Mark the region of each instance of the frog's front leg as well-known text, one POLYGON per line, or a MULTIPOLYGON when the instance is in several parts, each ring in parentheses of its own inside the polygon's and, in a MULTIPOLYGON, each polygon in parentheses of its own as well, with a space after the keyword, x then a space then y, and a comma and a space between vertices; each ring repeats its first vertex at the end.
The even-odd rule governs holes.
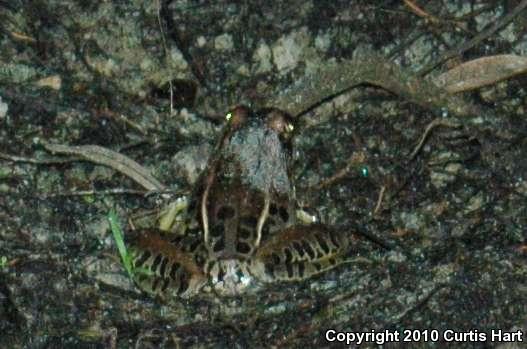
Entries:
POLYGON ((250 265, 250 272, 257 278, 264 282, 301 280, 328 270, 346 262, 346 253, 358 243, 350 232, 341 233, 332 228, 322 224, 310 224, 308 225, 295 225, 287 228, 263 244, 252 258, 250 265))

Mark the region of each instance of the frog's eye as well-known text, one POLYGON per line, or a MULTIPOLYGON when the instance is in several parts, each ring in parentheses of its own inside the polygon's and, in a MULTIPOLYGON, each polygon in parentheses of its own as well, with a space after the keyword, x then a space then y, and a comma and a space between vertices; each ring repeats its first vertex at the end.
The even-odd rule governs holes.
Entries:
POLYGON ((292 134, 294 127, 291 117, 286 113, 280 110, 276 109, 271 109, 266 112, 266 120, 268 127, 274 130, 279 134, 284 137, 289 138, 292 134))
POLYGON ((249 108, 242 105, 236 107, 227 113, 225 116, 226 121, 233 127, 236 128, 240 126, 246 122, 250 112, 249 108))

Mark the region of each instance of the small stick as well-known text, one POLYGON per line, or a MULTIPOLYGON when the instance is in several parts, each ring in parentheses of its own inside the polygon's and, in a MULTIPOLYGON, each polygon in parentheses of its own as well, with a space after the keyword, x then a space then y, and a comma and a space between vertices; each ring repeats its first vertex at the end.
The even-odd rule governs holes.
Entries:
POLYGON ((84 160, 110 167, 135 181, 148 191, 162 191, 167 190, 165 186, 151 175, 148 170, 130 158, 119 153, 100 146, 94 145, 72 146, 56 144, 51 144, 43 141, 42 144, 49 152, 54 153, 79 156, 84 160))
MULTIPOLYGON (((161 19, 161 14, 162 8, 159 0, 156 1, 157 11, 157 18, 160 31, 161 35, 163 49, 165 57, 165 59, 168 63, 169 55, 166 39, 165 36, 161 19)), ((171 77, 168 82, 169 86, 170 100, 170 113, 172 116, 174 109, 174 96, 172 80, 171 77)))
POLYGON ((424 76, 434 69, 437 66, 443 62, 456 56, 461 55, 490 36, 502 29, 524 10, 527 6, 527 0, 524 0, 516 6, 512 11, 498 20, 489 28, 481 32, 468 41, 464 43, 460 46, 446 52, 435 61, 428 64, 418 72, 418 76, 424 76))
POLYGON ((454 127, 458 127, 461 125, 452 119, 437 118, 430 122, 427 126, 419 142, 416 146, 413 151, 409 157, 412 161, 421 149, 429 135, 433 129, 439 126, 454 127))
POLYGON ((436 23, 440 21, 436 17, 431 15, 422 9, 412 1, 410 0, 404 0, 405 5, 410 8, 411 11, 418 16, 426 19, 436 23))
POLYGON ((62 164, 67 163, 72 161, 74 160, 68 159, 39 159, 27 157, 22 157, 8 154, 0 152, 0 159, 2 159, 13 162, 18 163, 44 164, 45 165, 62 164))
POLYGON ((383 200, 384 194, 386 190, 386 186, 382 185, 379 193, 377 202, 373 212, 374 215, 377 215, 381 207, 382 202, 383 200))
POLYGON ((174 193, 174 191, 170 190, 166 190, 160 191, 156 190, 154 191, 138 190, 122 188, 113 188, 115 189, 99 190, 83 190, 79 191, 58 193, 38 195, 38 198, 45 199, 59 197, 79 196, 96 195, 140 195, 144 196, 153 194, 174 193))
POLYGON ((335 174, 328 178, 322 180, 317 184, 310 187, 319 190, 329 186, 348 175, 356 166, 365 162, 365 155, 362 151, 354 154, 347 160, 347 165, 336 172, 335 174))

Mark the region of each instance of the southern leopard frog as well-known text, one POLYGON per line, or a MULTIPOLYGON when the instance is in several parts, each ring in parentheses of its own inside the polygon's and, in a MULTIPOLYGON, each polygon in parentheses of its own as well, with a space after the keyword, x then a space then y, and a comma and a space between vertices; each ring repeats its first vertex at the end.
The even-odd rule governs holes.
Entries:
POLYGON ((194 191, 182 222, 170 234, 159 229, 146 229, 134 232, 130 241, 134 268, 143 272, 136 272, 135 282, 146 292, 163 297, 179 296, 188 297, 204 289, 211 289, 222 294, 238 294, 250 285, 278 281, 301 280, 335 267, 345 261, 345 254, 354 248, 356 241, 352 234, 337 231, 321 224, 304 224, 297 219, 293 186, 291 182, 290 169, 292 123, 289 115, 277 109, 266 109, 255 113, 245 107, 237 107, 228 114, 228 122, 212 156, 194 191))

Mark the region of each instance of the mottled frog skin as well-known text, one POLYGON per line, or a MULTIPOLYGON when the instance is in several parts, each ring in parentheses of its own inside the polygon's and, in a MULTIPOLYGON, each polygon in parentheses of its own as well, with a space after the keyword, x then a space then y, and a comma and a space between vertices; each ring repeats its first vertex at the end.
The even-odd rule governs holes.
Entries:
POLYGON ((297 221, 294 190, 290 174, 292 120, 288 114, 276 109, 264 109, 256 113, 241 105, 228 114, 228 121, 212 156, 193 193, 183 221, 175 230, 169 233, 156 229, 143 229, 129 233, 129 245, 132 252, 136 284, 148 293, 162 297, 189 297, 199 292, 208 290, 223 295, 235 295, 269 282, 302 280, 330 269, 345 261, 345 257, 353 248, 357 240, 351 232, 338 231, 321 224, 305 224, 297 221))

